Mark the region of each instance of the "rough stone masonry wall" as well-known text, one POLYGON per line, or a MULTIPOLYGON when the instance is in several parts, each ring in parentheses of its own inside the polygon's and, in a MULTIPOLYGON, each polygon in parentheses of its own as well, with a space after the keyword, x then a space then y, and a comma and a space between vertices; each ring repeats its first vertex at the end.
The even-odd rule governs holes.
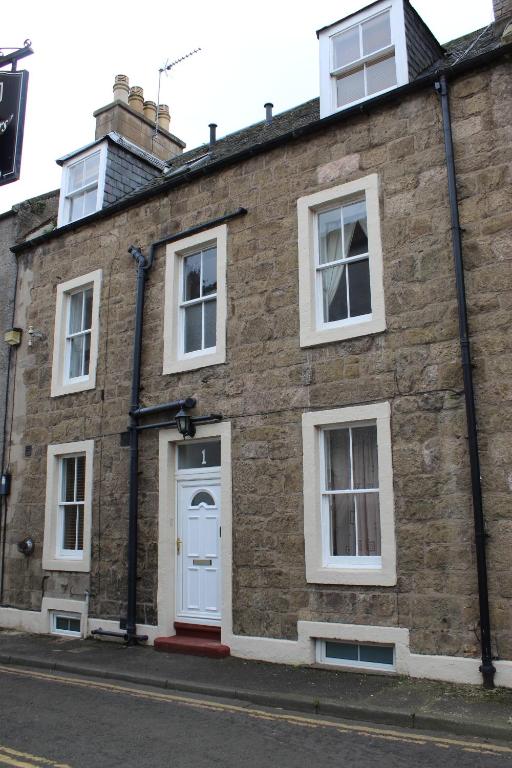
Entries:
POLYGON ((510 567, 510 548, 512 544, 512 336, 510 332, 512 309, 512 91, 509 63, 496 68, 491 79, 486 72, 468 77, 454 85, 454 124, 461 218, 474 369, 483 489, 483 500, 488 532, 489 587, 495 653, 505 658, 512 658, 512 571, 510 567))
POLYGON ((9 352, 9 347, 3 340, 4 332, 12 326, 13 307, 16 279, 16 260, 14 255, 10 250, 11 246, 28 238, 30 234, 46 226, 51 229, 56 222, 58 203, 58 193, 54 191, 25 201, 0 216, 0 461, 3 454, 4 436, 3 428, 4 424, 9 360, 10 356, 14 356, 15 352, 9 352))
MULTIPOLYGON (((19 449, 9 533, 8 592, 23 607, 36 607, 40 599, 45 443, 96 437, 93 513, 93 568, 89 585, 82 577, 48 575, 45 594, 72 595, 91 587, 91 615, 118 618, 125 599, 128 449, 119 447, 119 433, 126 428, 131 364, 135 270, 126 248, 133 242, 147 247, 150 241, 245 206, 249 214, 229 223, 227 290, 228 295, 227 364, 192 372, 162 377, 164 252, 159 251, 148 282, 145 311, 142 398, 147 405, 192 394, 198 398, 198 413, 220 412, 233 423, 233 589, 234 631, 242 634, 294 638, 298 618, 411 628, 412 650, 425 653, 478 654, 478 609, 468 460, 447 190, 439 106, 435 93, 426 90, 370 114, 353 117, 319 133, 190 183, 142 205, 56 239, 21 258, 22 280, 31 284, 28 317, 49 331, 49 343, 24 351, 18 374, 20 398, 26 397, 26 417, 20 405, 15 423, 19 444, 34 444, 33 459, 25 459, 19 449), (379 401, 391 401, 398 578, 396 588, 306 585, 304 571, 301 416, 303 411, 379 401), (296 198, 375 172, 379 174, 387 332, 306 350, 299 347, 296 198), (97 390, 50 400, 49 391, 56 284, 99 267, 104 270, 97 390), (27 563, 13 547, 22 521, 29 523, 38 543, 35 557, 27 563)), ((490 593, 496 645, 503 658, 512 658, 509 553, 512 541, 509 508, 512 441, 510 411, 510 234, 510 71, 504 66, 462 78, 454 87, 452 102, 472 333, 486 511, 489 523, 490 593)), ((140 621, 156 621, 158 464, 156 434, 141 435, 141 495, 139 561, 140 621)))
POLYGON ((12 324, 12 305, 13 301, 16 271, 16 264, 14 256, 10 251, 8 244, 13 242, 15 230, 15 216, 14 212, 9 212, 0 219, 0 334, 0 446, 0 458, 3 453, 4 438, 3 429, 5 416, 7 375, 10 354, 8 345, 3 342, 3 334, 12 324))

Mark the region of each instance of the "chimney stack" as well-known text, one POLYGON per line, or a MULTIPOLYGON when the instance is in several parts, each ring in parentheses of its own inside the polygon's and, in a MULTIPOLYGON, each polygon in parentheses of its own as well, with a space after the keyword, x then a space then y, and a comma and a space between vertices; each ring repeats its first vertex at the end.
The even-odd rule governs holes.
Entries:
POLYGON ((128 75, 120 74, 115 76, 113 88, 113 101, 94 112, 96 120, 96 127, 95 136, 96 140, 101 139, 111 132, 115 132, 144 150, 166 162, 183 151, 186 144, 169 132, 170 120, 169 107, 161 104, 158 111, 158 132, 157 129, 157 104, 151 100, 144 101, 143 89, 137 85, 130 88, 128 75))
POLYGON ((493 4, 494 14, 495 21, 499 21, 506 18, 512 17, 512 0, 493 0, 493 4))
POLYGON ((269 125, 272 123, 273 117, 272 110, 274 105, 272 103, 268 102, 264 104, 264 107, 266 111, 266 124, 269 125))

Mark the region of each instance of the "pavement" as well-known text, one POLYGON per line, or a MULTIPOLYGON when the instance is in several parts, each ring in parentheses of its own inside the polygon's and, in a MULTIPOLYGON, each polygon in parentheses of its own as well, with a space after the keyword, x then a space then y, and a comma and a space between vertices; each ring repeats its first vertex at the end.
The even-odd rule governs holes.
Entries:
POLYGON ((251 661, 236 658, 214 659, 177 654, 158 653, 152 647, 136 646, 127 647, 124 643, 102 639, 82 639, 41 635, 33 635, 11 630, 0 630, 0 664, 36 668, 57 672, 126 682, 171 690, 245 701, 259 706, 274 707, 330 717, 498 740, 512 741, 512 689, 485 690, 478 686, 465 686, 406 678, 399 676, 364 674, 251 661))

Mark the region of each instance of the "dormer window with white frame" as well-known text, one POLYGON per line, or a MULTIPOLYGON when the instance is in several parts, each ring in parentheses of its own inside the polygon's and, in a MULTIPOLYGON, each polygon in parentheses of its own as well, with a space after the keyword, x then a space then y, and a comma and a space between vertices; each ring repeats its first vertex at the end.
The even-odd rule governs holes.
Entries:
POLYGON ((101 209, 104 195, 107 146, 106 142, 74 156, 63 163, 62 177, 58 219, 58 226, 63 226, 85 217, 101 209))
POLYGON ((403 0, 382 0, 367 7, 358 13, 319 31, 320 48, 321 102, 321 118, 356 104, 408 82, 408 73, 403 0))

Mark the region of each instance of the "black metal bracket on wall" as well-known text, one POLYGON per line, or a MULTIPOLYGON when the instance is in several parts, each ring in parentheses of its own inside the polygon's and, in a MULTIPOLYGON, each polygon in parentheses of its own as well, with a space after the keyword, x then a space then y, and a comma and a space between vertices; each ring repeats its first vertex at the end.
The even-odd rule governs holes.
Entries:
MULTIPOLYGON (((218 423, 222 421, 223 417, 221 414, 210 414, 210 415, 190 417, 190 421, 195 425, 199 425, 211 423, 218 423)), ((169 428, 177 428, 177 424, 176 420, 167 421, 137 426, 138 432, 152 429, 169 428)))
POLYGON ((32 45, 31 41, 27 39, 24 42, 24 47, 19 49, 13 49, 11 53, 0 56, 0 69, 11 64, 11 71, 13 72, 17 71, 17 64, 19 60, 33 54, 32 45))

